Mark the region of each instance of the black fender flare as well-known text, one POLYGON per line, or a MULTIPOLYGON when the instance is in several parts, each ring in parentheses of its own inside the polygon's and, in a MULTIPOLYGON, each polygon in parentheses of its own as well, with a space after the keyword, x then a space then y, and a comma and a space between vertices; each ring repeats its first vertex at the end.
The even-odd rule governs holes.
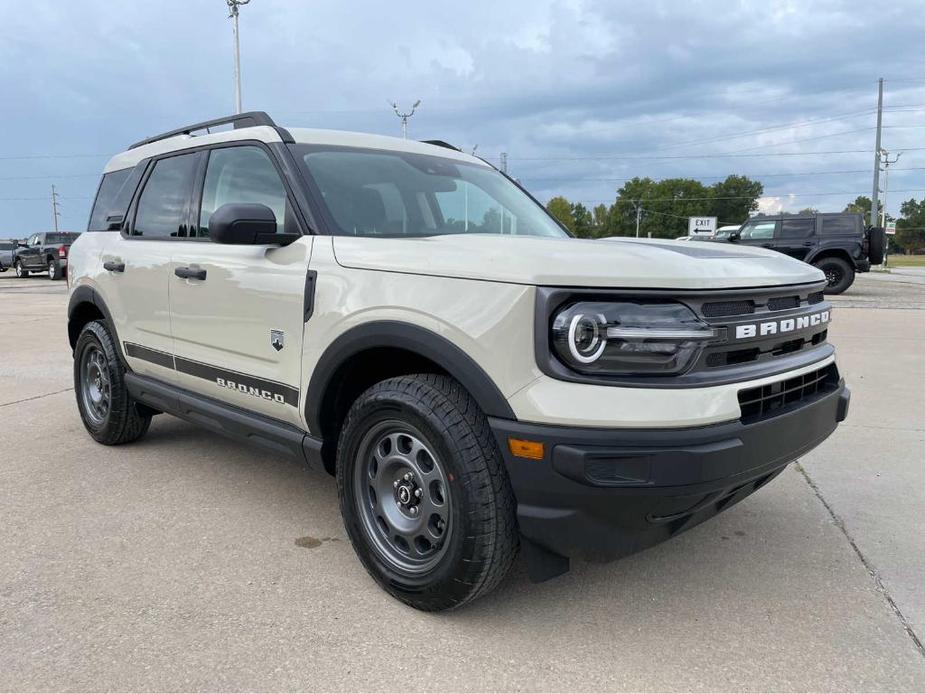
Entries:
POLYGON ((79 305, 87 303, 94 305, 104 317, 113 336, 118 357, 123 366, 127 371, 131 371, 124 356, 121 342, 118 337, 111 314, 105 302, 97 291, 85 284, 74 289, 68 303, 67 315, 69 325, 79 305))
POLYGON ((327 347, 313 370, 306 397, 305 414, 309 431, 316 435, 321 434, 322 409, 326 392, 338 370, 351 358, 366 350, 385 347, 402 349, 419 355, 437 364, 467 389, 486 415, 511 420, 516 419, 513 411, 497 385, 469 355, 451 341, 425 328, 398 321, 374 321, 350 329, 338 337, 327 347))
POLYGON ((839 246, 831 246, 827 247, 820 247, 815 249, 805 257, 804 262, 813 265, 822 257, 830 257, 835 256, 843 259, 854 267, 856 264, 849 251, 843 247, 839 246))

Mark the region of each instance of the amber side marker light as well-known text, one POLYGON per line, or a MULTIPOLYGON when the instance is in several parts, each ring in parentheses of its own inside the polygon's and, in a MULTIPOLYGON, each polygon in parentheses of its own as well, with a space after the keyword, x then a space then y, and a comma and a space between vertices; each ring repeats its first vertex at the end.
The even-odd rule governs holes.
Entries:
POLYGON ((518 439, 509 436, 508 442, 510 451, 514 456, 533 460, 542 460, 544 457, 544 444, 540 442, 518 439))

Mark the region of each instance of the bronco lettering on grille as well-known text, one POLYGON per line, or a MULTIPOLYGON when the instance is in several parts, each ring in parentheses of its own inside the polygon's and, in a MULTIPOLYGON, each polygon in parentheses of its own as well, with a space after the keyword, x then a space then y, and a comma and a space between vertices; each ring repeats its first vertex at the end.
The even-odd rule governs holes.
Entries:
POLYGON ((807 315, 791 318, 759 322, 735 326, 735 340, 746 339, 786 333, 824 325, 830 321, 830 311, 826 310, 807 315))

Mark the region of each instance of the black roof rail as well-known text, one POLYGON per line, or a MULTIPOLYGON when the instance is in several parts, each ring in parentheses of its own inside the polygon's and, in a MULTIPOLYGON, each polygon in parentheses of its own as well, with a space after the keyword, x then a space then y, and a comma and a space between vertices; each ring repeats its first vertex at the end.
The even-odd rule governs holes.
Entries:
POLYGON ((460 148, 441 140, 421 140, 422 143, 444 148, 450 149, 455 151, 462 152, 460 148))
MULTIPOLYGON (((196 131, 205 130, 212 127, 230 124, 236 129, 241 128, 259 126, 268 126, 276 128, 282 136, 286 131, 277 127, 275 123, 267 113, 262 111, 251 111, 197 123, 156 135, 137 142, 129 146, 129 150, 164 139, 184 134, 188 135, 196 131)), ((284 136, 284 141, 288 139, 284 136)))

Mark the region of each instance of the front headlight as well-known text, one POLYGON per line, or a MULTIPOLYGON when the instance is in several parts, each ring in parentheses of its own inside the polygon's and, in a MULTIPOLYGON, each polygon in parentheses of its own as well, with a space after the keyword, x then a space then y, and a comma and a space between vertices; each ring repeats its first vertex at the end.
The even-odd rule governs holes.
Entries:
POLYGON ((565 365, 580 373, 603 375, 672 375, 682 373, 692 365, 705 345, 717 337, 717 331, 702 321, 685 305, 673 302, 624 300, 609 302, 579 302, 564 307, 554 316, 551 327, 553 348, 556 355, 565 365))

